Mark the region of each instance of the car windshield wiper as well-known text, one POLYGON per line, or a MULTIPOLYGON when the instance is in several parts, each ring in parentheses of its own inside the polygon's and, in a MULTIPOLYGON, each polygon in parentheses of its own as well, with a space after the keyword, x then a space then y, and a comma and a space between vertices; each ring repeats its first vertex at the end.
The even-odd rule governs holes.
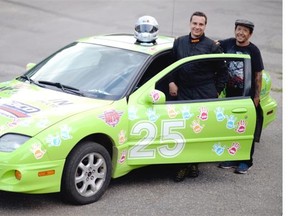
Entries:
POLYGON ((17 78, 19 79, 20 78, 21 79, 25 79, 23 80, 29 81, 30 84, 34 84, 41 87, 45 87, 46 86, 40 85, 40 84, 36 82, 28 76, 26 75, 21 75, 21 76, 17 78))
POLYGON ((80 92, 80 90, 74 87, 73 87, 59 83, 60 82, 56 82, 44 81, 40 80, 39 82, 38 80, 38 83, 46 85, 54 86, 61 89, 64 93, 65 92, 73 93, 80 96, 84 96, 84 93, 80 92))

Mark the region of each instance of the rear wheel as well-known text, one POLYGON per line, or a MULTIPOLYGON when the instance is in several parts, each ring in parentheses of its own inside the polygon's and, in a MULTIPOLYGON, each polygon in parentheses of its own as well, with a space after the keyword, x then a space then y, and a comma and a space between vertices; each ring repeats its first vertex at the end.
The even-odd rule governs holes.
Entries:
POLYGON ((112 167, 111 162, 111 158, 108 152, 104 147, 99 144, 91 142, 84 142, 76 146, 73 150, 68 157, 66 161, 62 178, 61 192, 65 200, 71 203, 76 204, 86 204, 90 203, 95 202, 103 195, 107 188, 110 182, 111 178, 111 173, 112 167))

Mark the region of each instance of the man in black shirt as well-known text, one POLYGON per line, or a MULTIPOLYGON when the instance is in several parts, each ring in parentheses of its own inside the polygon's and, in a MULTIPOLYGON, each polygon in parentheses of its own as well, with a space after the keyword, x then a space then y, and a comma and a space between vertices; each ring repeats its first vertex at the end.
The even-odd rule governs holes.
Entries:
MULTIPOLYGON (((183 66, 170 77, 169 84, 169 92, 172 97, 177 97, 177 100, 189 100, 200 99, 217 98, 218 96, 224 88, 228 78, 227 69, 225 66, 224 61, 220 62, 218 61, 210 62, 201 62, 191 63, 183 66)), ((193 13, 190 19, 190 31, 189 35, 182 36, 176 39, 173 46, 173 53, 176 60, 195 55, 217 53, 223 53, 220 47, 212 40, 205 36, 204 32, 207 24, 207 18, 205 14, 197 11, 198 12, 193 13)), ((199 172, 197 164, 190 164, 180 168, 176 173, 174 179, 176 182, 183 181, 186 176, 197 177, 199 172)))
MULTIPOLYGON (((235 38, 230 38, 223 40, 218 41, 223 49, 224 53, 230 53, 249 54, 251 58, 252 68, 251 99, 252 97, 257 113, 257 120, 261 115, 261 109, 259 104, 260 100, 260 96, 262 80, 262 71, 264 67, 260 51, 257 46, 250 42, 251 37, 254 29, 254 25, 251 21, 245 20, 236 20, 235 25, 235 38)), ((239 62, 230 62, 228 66, 229 77, 226 92, 226 97, 237 96, 242 96, 243 92, 243 65, 239 62)), ((250 160, 238 162, 224 162, 219 164, 219 168, 229 168, 236 167, 235 173, 245 174, 248 170, 253 165, 253 161, 254 145, 255 140, 253 140, 250 156, 250 160)), ((260 133, 262 131, 257 123, 256 129, 256 133, 260 133)))
MULTIPOLYGON (((209 64, 206 62, 199 62, 197 63, 189 64, 183 67, 171 76, 169 87, 169 91, 171 96, 177 97, 178 100, 200 99, 211 98, 217 98, 218 96, 224 88, 227 81, 227 71, 224 65, 218 62, 216 62, 209 64)), ((205 36, 205 30, 207 22, 207 18, 205 14, 201 12, 194 12, 190 19, 190 24, 191 32, 187 35, 177 38, 174 43, 173 48, 173 54, 176 60, 195 55, 215 53, 222 53, 222 49, 212 40, 205 36)))

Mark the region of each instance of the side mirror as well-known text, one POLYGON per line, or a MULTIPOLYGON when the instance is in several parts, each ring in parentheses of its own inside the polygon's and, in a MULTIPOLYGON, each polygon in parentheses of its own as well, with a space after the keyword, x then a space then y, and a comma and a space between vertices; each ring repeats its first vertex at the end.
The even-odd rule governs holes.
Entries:
POLYGON ((36 64, 34 63, 28 63, 26 66, 26 71, 27 71, 33 68, 36 64))
POLYGON ((164 93, 158 90, 154 89, 153 90, 149 92, 146 96, 145 101, 149 103, 150 104, 164 104, 166 101, 166 97, 164 93))

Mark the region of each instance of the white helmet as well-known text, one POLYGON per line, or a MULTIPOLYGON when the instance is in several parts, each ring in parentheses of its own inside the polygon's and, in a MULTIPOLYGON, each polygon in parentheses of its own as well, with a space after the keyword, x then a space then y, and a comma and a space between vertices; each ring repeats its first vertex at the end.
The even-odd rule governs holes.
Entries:
POLYGON ((145 15, 145 16, 140 17, 137 21, 135 25, 134 33, 134 37, 136 38, 138 42, 142 42, 146 43, 153 42, 157 39, 158 35, 159 28, 158 27, 158 23, 154 17, 145 15))

